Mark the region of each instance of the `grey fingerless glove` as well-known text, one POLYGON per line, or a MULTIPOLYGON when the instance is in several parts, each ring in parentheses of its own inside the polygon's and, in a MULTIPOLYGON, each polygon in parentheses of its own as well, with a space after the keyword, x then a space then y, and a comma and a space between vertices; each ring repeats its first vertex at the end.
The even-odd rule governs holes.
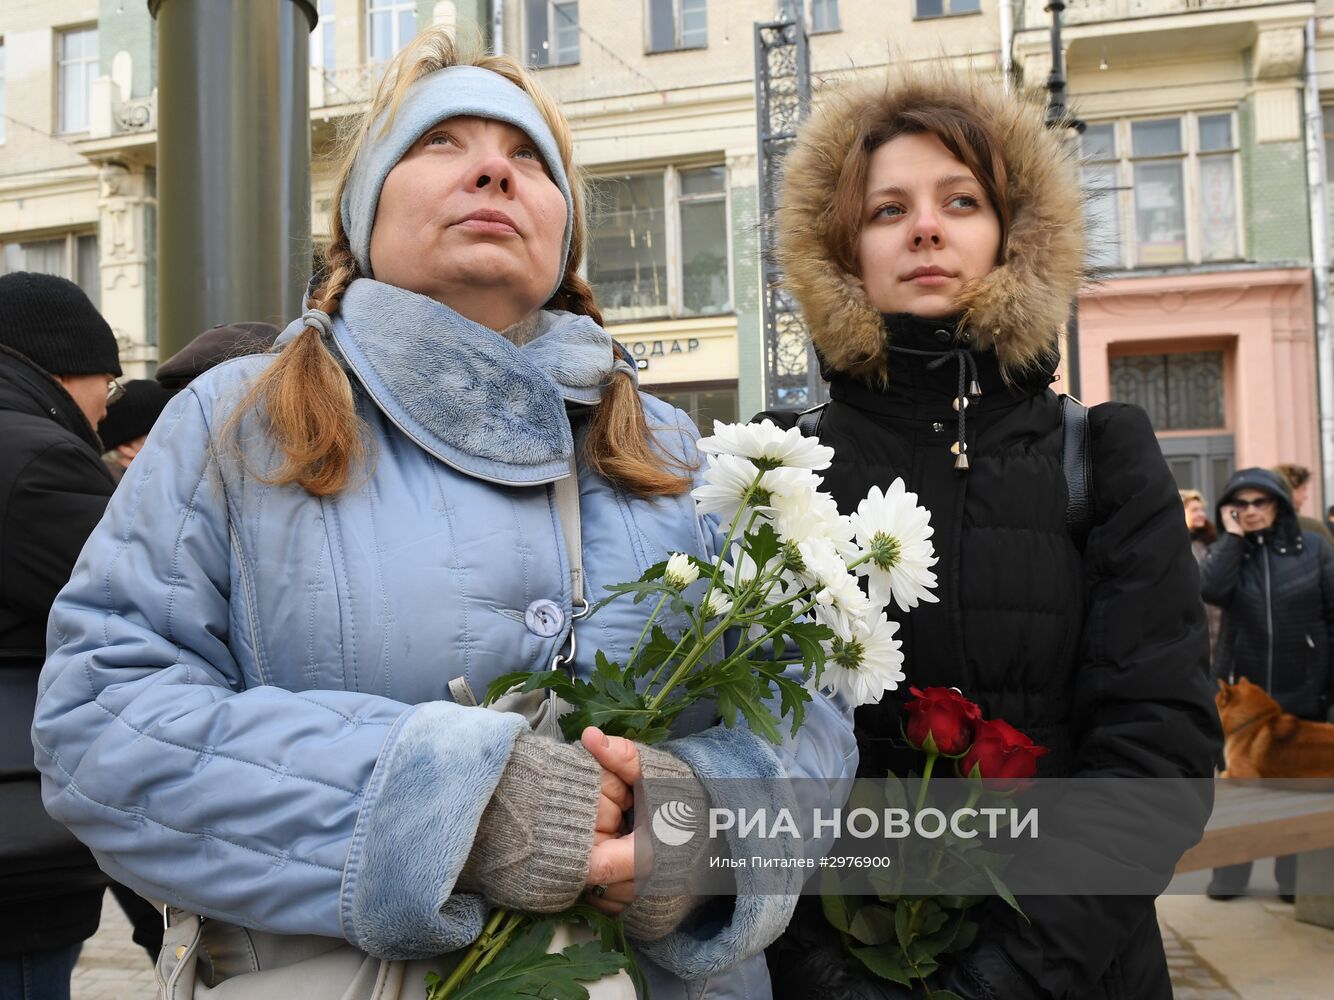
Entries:
POLYGON ((456 884, 456 889, 480 893, 494 904, 534 912, 559 912, 574 904, 585 887, 601 785, 601 767, 581 745, 568 745, 520 731, 497 786, 481 818, 471 851, 456 884))
POLYGON ((690 891, 692 878, 708 845, 708 838, 704 834, 709 802, 705 789, 686 764, 668 752, 639 744, 640 765, 644 777, 649 783, 636 789, 635 808, 637 823, 636 880, 644 888, 621 916, 627 935, 641 941, 657 940, 674 931, 702 898, 690 891), (668 846, 651 834, 652 818, 659 805, 674 799, 689 808, 696 821, 695 835, 682 846, 668 846))

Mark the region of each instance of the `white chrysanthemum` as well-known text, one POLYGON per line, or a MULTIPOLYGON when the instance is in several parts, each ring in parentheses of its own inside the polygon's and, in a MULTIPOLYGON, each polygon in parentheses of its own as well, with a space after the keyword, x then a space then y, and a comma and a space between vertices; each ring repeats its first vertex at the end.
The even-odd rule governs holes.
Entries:
POLYGON ((705 483, 692 492, 699 514, 715 513, 729 522, 736 517, 748 490, 752 490, 747 506, 766 511, 776 499, 789 499, 794 503, 817 490, 821 479, 805 468, 775 468, 763 472, 748 459, 730 455, 710 455, 704 475, 705 483))
POLYGON ((692 493, 699 514, 715 513, 729 523, 741 508, 742 500, 759 474, 759 469, 747 459, 729 455, 708 456, 707 467, 703 475, 705 485, 695 488, 692 493))
POLYGON ((879 702, 887 690, 894 690, 905 678, 902 668, 904 661, 901 641, 894 637, 899 625, 881 613, 875 618, 856 618, 851 621, 851 631, 848 637, 837 637, 826 644, 826 660, 821 679, 821 686, 843 696, 854 705, 865 705, 879 702))
POLYGON ((854 559, 858 551, 853 540, 853 531, 850 521, 838 513, 837 505, 829 495, 816 489, 774 494, 771 499, 769 516, 783 541, 798 543, 815 539, 821 539, 831 542, 840 556, 845 559, 854 559))
POLYGON ((829 467, 834 449, 819 443, 818 439, 803 435, 798 427, 781 430, 770 420, 766 419, 757 424, 726 424, 715 420, 713 436, 700 439, 697 447, 704 453, 733 455, 749 459, 761 468, 769 469, 783 467, 817 470, 829 467))
POLYGON ((707 621, 718 619, 730 613, 733 608, 733 603, 722 590, 711 590, 706 596, 699 608, 702 618, 707 621))
POLYGON ((931 592, 937 585, 936 575, 929 568, 937 562, 931 539, 930 512, 916 504, 917 495, 907 492, 903 480, 899 477, 884 493, 874 486, 850 518, 862 554, 870 553, 871 559, 857 567, 858 573, 869 577, 870 597, 876 606, 882 606, 892 599, 900 609, 907 611, 916 607, 919 601, 938 602, 937 596, 931 592))
POLYGON ((814 598, 818 605, 833 608, 851 617, 861 617, 869 614, 871 607, 868 597, 862 590, 856 577, 850 573, 832 543, 822 538, 797 544, 801 565, 794 568, 799 578, 814 591, 814 598))
POLYGON ((668 586, 683 590, 695 582, 699 577, 699 569, 684 553, 673 553, 668 559, 664 575, 664 581, 668 586))

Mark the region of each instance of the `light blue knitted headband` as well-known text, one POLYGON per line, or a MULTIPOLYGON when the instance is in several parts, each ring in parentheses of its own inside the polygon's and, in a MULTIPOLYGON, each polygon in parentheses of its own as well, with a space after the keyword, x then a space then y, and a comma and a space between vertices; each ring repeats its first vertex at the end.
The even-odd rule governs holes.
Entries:
POLYGON ((564 275, 573 231, 573 201, 556 140, 533 100, 520 88, 495 72, 475 66, 455 66, 436 71, 411 84, 387 133, 383 131, 384 115, 374 122, 363 147, 358 152, 341 200, 341 219, 353 253, 364 277, 372 277, 369 255, 371 235, 381 189, 389 172, 428 129, 444 120, 461 115, 504 121, 524 131, 536 146, 552 178, 564 196, 567 211, 562 254, 556 288, 564 275))

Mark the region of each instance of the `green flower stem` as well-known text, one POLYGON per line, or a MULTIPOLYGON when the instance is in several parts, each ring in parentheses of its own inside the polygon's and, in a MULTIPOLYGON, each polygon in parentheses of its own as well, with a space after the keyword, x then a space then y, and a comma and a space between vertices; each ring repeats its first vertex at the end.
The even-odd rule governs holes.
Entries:
POLYGON ((518 930, 520 930, 527 921, 527 915, 519 912, 511 913, 509 918, 496 934, 489 948, 474 970, 479 972, 492 962, 505 948, 518 930))
MULTIPOLYGON (((786 624, 778 626, 751 643, 748 647, 732 655, 745 657, 786 628, 786 624)), ((795 619, 805 614, 818 604, 817 600, 812 599, 806 606, 796 611, 790 618, 795 619)), ((807 595, 808 591, 804 590, 795 596, 799 599, 803 595, 807 595)), ((780 604, 773 607, 782 606, 780 604)))
POLYGON ((633 665, 653 624, 656 620, 666 602, 671 595, 663 593, 651 615, 646 622, 626 664, 627 671, 633 665))
MULTIPOLYGON (((944 858, 944 849, 938 845, 933 847, 930 861, 928 866, 927 879, 934 879, 944 858)), ((971 809, 981 798, 983 791, 979 788, 972 788, 962 809, 971 809)), ((921 802, 920 797, 917 809, 921 810, 921 802)))
POLYGON ((454 993, 467 977, 471 975, 488 950, 492 942, 492 937, 507 918, 522 916, 502 907, 496 909, 490 917, 481 934, 473 943, 464 957, 447 978, 433 993, 429 1000, 446 1000, 454 993))
POLYGON ((705 636, 685 657, 661 689, 648 704, 648 710, 652 712, 659 709, 672 689, 680 683, 704 654, 723 636, 730 625, 730 614, 705 636))
MULTIPOLYGON (((712 591, 722 571, 726 554, 736 533, 739 519, 734 517, 729 525, 729 530, 720 554, 720 559, 711 575, 708 591, 712 591)), ((758 474, 742 496, 739 511, 746 509, 749 500, 757 489, 765 470, 760 470, 758 474)))
POLYGON ((928 753, 915 805, 914 816, 920 813, 924 807, 928 786, 934 767, 935 763, 939 756, 939 751, 933 751, 928 753))

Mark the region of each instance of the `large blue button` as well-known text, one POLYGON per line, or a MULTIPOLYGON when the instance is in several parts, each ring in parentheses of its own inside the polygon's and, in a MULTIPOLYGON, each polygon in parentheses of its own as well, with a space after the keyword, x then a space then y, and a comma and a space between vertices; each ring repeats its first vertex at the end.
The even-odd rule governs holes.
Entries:
POLYGON ((558 636, 563 630, 565 622, 565 615, 561 607, 551 600, 543 599, 532 603, 525 612, 525 623, 530 632, 536 635, 548 638, 558 636))

